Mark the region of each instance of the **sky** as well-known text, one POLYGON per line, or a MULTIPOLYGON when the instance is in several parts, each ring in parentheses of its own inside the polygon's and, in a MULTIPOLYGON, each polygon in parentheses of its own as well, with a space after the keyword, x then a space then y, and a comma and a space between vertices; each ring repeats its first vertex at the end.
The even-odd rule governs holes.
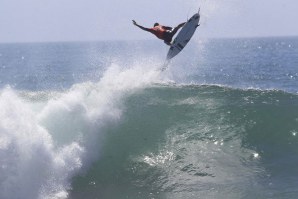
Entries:
POLYGON ((279 36, 298 36, 298 28, 297 24, 298 16, 298 0, 0 0, 0 43, 21 42, 42 42, 65 41, 91 41, 114 40, 144 40, 155 39, 154 36, 143 31, 132 25, 131 19, 136 20, 139 24, 149 28, 156 22, 169 26, 175 26, 191 17, 200 7, 201 11, 201 17, 199 33, 200 37, 204 38, 223 37, 256 37, 279 36))

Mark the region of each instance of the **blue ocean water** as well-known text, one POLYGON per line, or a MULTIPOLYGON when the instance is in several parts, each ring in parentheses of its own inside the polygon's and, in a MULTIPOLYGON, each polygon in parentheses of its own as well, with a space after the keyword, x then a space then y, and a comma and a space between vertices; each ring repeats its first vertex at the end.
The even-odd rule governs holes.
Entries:
POLYGON ((147 41, 127 42, 123 41, 51 43, 28 43, 0 44, 0 198, 72 198, 220 198, 298 198, 297 168, 298 160, 298 68, 298 37, 279 37, 277 38, 251 38, 194 40, 176 57, 172 61, 167 71, 160 73, 157 69, 162 66, 167 52, 167 47, 159 41, 147 41))

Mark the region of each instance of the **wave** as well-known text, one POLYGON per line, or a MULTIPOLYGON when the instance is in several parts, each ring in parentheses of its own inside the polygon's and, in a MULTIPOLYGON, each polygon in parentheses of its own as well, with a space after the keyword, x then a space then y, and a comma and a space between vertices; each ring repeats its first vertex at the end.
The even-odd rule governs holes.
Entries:
POLYGON ((100 146, 106 127, 115 124, 120 120, 122 113, 122 99, 126 95, 149 84, 156 75, 156 72, 148 72, 144 73, 143 69, 135 67, 134 69, 120 70, 119 66, 113 65, 106 72, 101 80, 96 83, 87 82, 75 85, 71 89, 61 92, 46 92, 48 91, 35 92, 17 91, 9 87, 1 90, 0 95, 0 160, 1 164, 0 171, 0 198, 64 198, 68 197, 68 191, 71 187, 71 180, 73 176, 86 170, 100 155, 100 146))
POLYGON ((108 130, 102 150, 103 154, 84 177, 74 178, 71 198, 81 198, 86 195, 107 198, 144 198, 148 197, 165 198, 191 198, 195 195, 218 198, 224 194, 231 198, 250 195, 262 197, 269 197, 283 187, 295 189, 297 183, 286 181, 295 171, 295 165, 297 161, 292 162, 297 151, 296 138, 298 115, 296 111, 298 96, 294 94, 273 90, 235 89, 221 86, 207 85, 189 85, 155 84, 133 93, 124 100, 124 108, 121 122, 108 130), (285 172, 282 164, 286 161, 288 165, 285 172))
MULTIPOLYGON (((208 192, 214 187, 234 189, 247 187, 254 188, 261 183, 257 173, 265 173, 271 169, 270 165, 278 153, 282 153, 291 156, 295 153, 298 115, 296 111, 298 99, 297 95, 274 90, 237 89, 213 85, 179 85, 169 82, 167 75, 160 75, 152 65, 122 69, 116 65, 111 65, 98 82, 86 82, 74 85, 67 91, 42 91, 38 92, 18 91, 8 87, 0 91, 0 198, 78 198, 94 194, 105 195, 109 198, 116 198, 124 193, 133 197, 165 194, 169 197, 178 197, 174 193, 191 194, 202 191, 198 187, 206 189, 203 195, 210 196, 208 192), (121 188, 117 191, 109 189, 117 182, 121 188), (256 180, 258 184, 251 184, 251 180, 256 180), (234 174, 235 169, 240 172, 234 174)), ((268 177, 268 181, 278 180, 268 177)))

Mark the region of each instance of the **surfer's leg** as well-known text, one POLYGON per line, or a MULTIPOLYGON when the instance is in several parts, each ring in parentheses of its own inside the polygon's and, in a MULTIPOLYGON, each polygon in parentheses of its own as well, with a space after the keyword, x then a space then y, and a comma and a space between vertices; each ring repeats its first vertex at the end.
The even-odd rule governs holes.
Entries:
POLYGON ((167 32, 164 33, 164 40, 163 38, 164 42, 168 45, 171 45, 172 37, 173 37, 172 33, 167 31, 167 32))
POLYGON ((164 43, 170 46, 171 46, 171 42, 167 41, 164 41, 164 43))
POLYGON ((183 25, 187 22, 184 22, 180 24, 171 31, 172 37, 174 36, 181 27, 183 27, 183 25))

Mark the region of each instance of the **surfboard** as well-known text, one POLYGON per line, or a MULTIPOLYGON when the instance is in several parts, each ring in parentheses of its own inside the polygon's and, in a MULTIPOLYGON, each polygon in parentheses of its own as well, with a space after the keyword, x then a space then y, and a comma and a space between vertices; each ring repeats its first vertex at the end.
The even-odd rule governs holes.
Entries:
POLYGON ((190 40, 195 32, 198 26, 200 18, 199 10, 198 13, 194 14, 186 23, 182 28, 174 40, 169 50, 166 58, 166 62, 167 62, 174 57, 179 53, 180 53, 190 40))

